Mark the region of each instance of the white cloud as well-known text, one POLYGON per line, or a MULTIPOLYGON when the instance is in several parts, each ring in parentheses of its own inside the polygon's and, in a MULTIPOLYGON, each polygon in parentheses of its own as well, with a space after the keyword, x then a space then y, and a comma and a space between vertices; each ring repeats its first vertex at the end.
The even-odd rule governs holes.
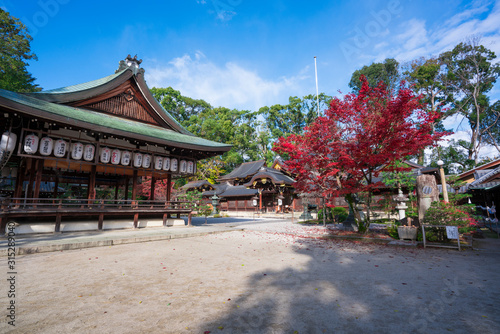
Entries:
POLYGON ((425 25, 425 21, 413 19, 406 23, 407 29, 402 33, 396 36, 396 40, 402 44, 405 50, 411 50, 419 48, 428 43, 427 32, 425 25))
POLYGON ((263 79, 257 72, 245 68, 233 62, 228 62, 221 66, 213 63, 202 53, 198 51, 193 56, 187 55, 173 59, 165 65, 160 65, 148 69, 146 76, 149 87, 166 87, 170 86, 180 91, 182 95, 205 100, 215 107, 221 106, 232 108, 251 110, 257 110, 263 106, 287 101, 288 97, 301 91, 300 86, 301 81, 308 77, 302 71, 298 75, 290 77, 284 77, 274 80, 263 79))
POLYGON ((428 26, 425 20, 413 18, 401 23, 398 27, 399 34, 386 37, 382 43, 375 45, 374 50, 377 54, 367 55, 363 58, 375 61, 389 57, 393 57, 402 62, 408 61, 421 56, 426 56, 437 55, 445 51, 450 50, 459 43, 466 41, 468 37, 475 36, 481 36, 481 43, 499 55, 500 53, 500 23, 500 2, 496 2, 492 6, 491 2, 475 1, 466 9, 450 18, 441 24, 431 30, 428 26), (384 45, 384 48, 380 48, 379 45, 384 45))

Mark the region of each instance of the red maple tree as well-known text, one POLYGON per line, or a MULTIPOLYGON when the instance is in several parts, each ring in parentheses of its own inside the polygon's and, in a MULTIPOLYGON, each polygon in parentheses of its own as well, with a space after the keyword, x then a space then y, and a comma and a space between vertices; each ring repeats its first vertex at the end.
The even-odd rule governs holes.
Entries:
MULTIPOLYGON (((168 185, 167 179, 156 180, 155 187, 155 192, 154 196, 155 200, 166 200, 168 185)), ((138 186, 138 195, 143 197, 145 199, 151 199, 151 187, 152 177, 144 177, 142 181, 138 186)), ((173 189, 173 181, 171 184, 171 194, 173 189)))
POLYGON ((285 166, 296 175, 295 188, 302 192, 311 193, 331 199, 344 195, 353 210, 360 231, 365 231, 369 228, 370 207, 373 192, 379 183, 373 181, 381 171, 381 166, 385 166, 382 170, 388 172, 399 170, 393 162, 416 154, 426 147, 434 145, 445 133, 432 133, 432 125, 440 115, 426 109, 419 97, 402 85, 395 95, 382 83, 373 88, 369 87, 367 79, 361 76, 362 87, 358 94, 346 94, 343 99, 334 98, 324 116, 319 118, 306 129, 303 135, 291 135, 285 138, 280 138, 273 148, 277 153, 289 156, 285 166), (367 217, 363 219, 354 204, 354 195, 358 193, 366 193, 367 217))

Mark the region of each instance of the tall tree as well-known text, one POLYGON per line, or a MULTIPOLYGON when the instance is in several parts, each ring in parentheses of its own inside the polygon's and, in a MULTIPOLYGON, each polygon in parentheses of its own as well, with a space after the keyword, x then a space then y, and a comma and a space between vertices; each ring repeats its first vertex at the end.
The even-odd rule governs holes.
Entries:
POLYGON ((255 141, 256 135, 255 124, 257 115, 248 111, 243 111, 221 107, 218 108, 206 109, 198 114, 190 117, 187 129, 191 132, 203 138, 219 142, 233 145, 232 149, 224 154, 222 158, 224 162, 224 169, 230 171, 243 162, 252 160, 258 157, 258 146, 255 141))
POLYGON ((480 149, 483 143, 484 136, 487 134, 487 129, 481 125, 483 118, 489 107, 489 100, 486 94, 491 90, 500 73, 500 66, 493 63, 496 57, 494 52, 479 44, 478 38, 473 38, 468 42, 459 44, 452 50, 444 53, 440 55, 440 59, 446 67, 446 71, 449 87, 453 90, 454 96, 452 103, 453 107, 452 111, 457 114, 462 115, 469 123, 471 130, 471 138, 467 149, 468 155, 468 159, 473 160, 477 164, 479 160, 480 149))
POLYGON ((175 90, 171 87, 163 88, 152 87, 151 92, 156 99, 163 107, 166 110, 182 125, 187 128, 190 124, 190 118, 204 111, 213 108, 210 104, 203 100, 199 99, 194 99, 181 95, 180 91, 175 90))
POLYGON ((294 96, 289 97, 289 103, 286 105, 277 104, 270 107, 262 107, 258 112, 262 114, 266 121, 267 128, 270 132, 272 140, 277 140, 278 138, 292 134, 301 134, 305 126, 309 125, 312 122, 318 117, 318 106, 317 101, 318 99, 320 105, 319 109, 321 114, 328 106, 332 97, 322 93, 316 99, 316 95, 311 94, 301 98, 294 96))
POLYGON ((372 63, 371 65, 365 66, 361 69, 354 72, 349 83, 349 87, 356 93, 360 91, 362 84, 360 80, 361 76, 365 76, 370 87, 377 87, 380 82, 383 82, 390 90, 394 90, 398 87, 400 79, 399 70, 399 64, 394 58, 386 58, 383 63, 372 63))
POLYGON ((485 112, 481 120, 481 130, 483 141, 487 144, 494 146, 500 154, 500 101, 496 101, 494 104, 490 105, 486 108, 485 112))
POLYGON ((34 82, 35 80, 27 70, 28 60, 37 60, 36 56, 31 50, 30 44, 32 40, 25 25, 18 19, 12 16, 7 12, 0 8, 0 88, 18 92, 31 92, 40 90, 34 82))
POLYGON ((355 214, 360 231, 366 231, 370 223, 370 210, 372 194, 378 184, 373 181, 381 171, 380 166, 386 166, 385 172, 397 171, 398 167, 393 162, 414 154, 424 147, 433 145, 444 133, 431 133, 432 124, 439 117, 437 113, 428 112, 418 97, 409 89, 400 87, 396 96, 381 82, 376 88, 370 87, 366 78, 361 76, 362 85, 359 94, 347 94, 343 100, 334 98, 324 117, 320 117, 307 128, 303 135, 292 135, 280 139, 275 148, 278 153, 288 155, 289 159, 286 163, 288 169, 297 175, 295 187, 300 191, 320 194, 326 198, 345 196, 355 214), (354 204, 354 194, 362 192, 367 194, 367 214, 364 220, 354 204))
MULTIPOLYGON (((433 130, 443 131, 444 129, 441 121, 447 116, 443 110, 447 102, 451 101, 451 95, 447 88, 447 77, 445 72, 441 70, 442 62, 437 58, 432 57, 430 58, 421 57, 403 65, 403 78, 408 82, 410 87, 418 94, 422 95, 426 104, 431 112, 440 111, 440 117, 433 126, 433 130)), ((424 149, 418 154, 418 164, 424 165, 424 149)))

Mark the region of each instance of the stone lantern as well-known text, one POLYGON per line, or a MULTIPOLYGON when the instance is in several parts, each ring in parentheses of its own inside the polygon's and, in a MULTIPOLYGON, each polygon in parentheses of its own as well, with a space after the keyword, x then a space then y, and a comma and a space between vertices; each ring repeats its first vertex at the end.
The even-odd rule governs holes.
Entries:
POLYGON ((212 214, 214 215, 218 213, 217 207, 219 203, 218 200, 220 199, 214 192, 214 194, 211 198, 212 202, 213 210, 212 214))
POLYGON ((396 208, 398 211, 398 219, 401 223, 405 218, 406 216, 405 213, 406 209, 408 209, 408 207, 406 204, 409 200, 403 193, 400 187, 398 189, 398 195, 393 198, 397 203, 396 208))
POLYGON ((304 206, 303 212, 299 218, 300 219, 306 220, 313 219, 312 215, 310 214, 308 206, 309 206, 309 199, 306 194, 302 194, 302 202, 303 208, 304 206))

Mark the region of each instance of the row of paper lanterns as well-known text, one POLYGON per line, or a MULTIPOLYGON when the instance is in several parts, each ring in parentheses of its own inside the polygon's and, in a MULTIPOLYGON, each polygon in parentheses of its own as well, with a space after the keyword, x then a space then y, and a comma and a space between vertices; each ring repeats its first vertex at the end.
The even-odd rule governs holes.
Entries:
MULTIPOLYGON (((34 134, 30 134, 25 137, 24 146, 24 151, 28 154, 35 154, 38 150, 40 155, 45 156, 53 155, 61 158, 65 156, 69 146, 68 142, 62 139, 54 140, 49 137, 44 137, 40 139, 34 134)), ((194 174, 195 170, 195 165, 193 161, 164 157, 154 156, 154 168, 157 170, 194 174)), ((126 166, 130 165, 132 158, 132 154, 130 151, 115 149, 105 147, 100 149, 99 161, 106 164, 109 163, 116 165, 120 164, 126 166)), ((84 144, 76 142, 71 145, 70 155, 72 159, 77 160, 94 161, 95 147, 91 144, 84 144)), ((135 152, 133 155, 133 166, 137 168, 150 168, 153 161, 151 155, 135 152)))

